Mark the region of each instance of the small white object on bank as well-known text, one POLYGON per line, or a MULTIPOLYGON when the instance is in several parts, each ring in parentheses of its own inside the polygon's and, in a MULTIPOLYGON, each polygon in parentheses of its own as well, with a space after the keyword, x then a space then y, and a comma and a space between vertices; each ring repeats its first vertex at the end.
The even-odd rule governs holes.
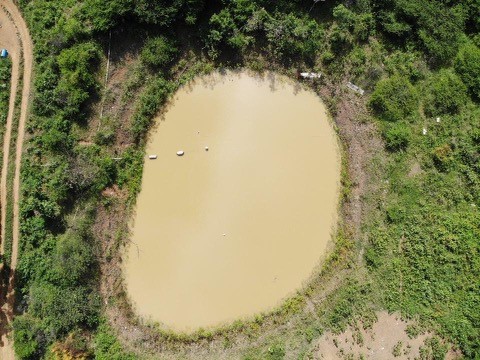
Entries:
POLYGON ((300 76, 304 78, 314 79, 315 78, 321 78, 321 73, 304 72, 303 72, 299 74, 301 75, 300 76))
POLYGON ((360 95, 364 95, 364 90, 358 86, 348 81, 346 86, 350 89, 360 94, 360 95))
POLYGON ((427 129, 425 128, 424 127, 422 132, 424 136, 425 135, 427 134, 427 129))
POLYGON ((436 120, 437 123, 440 123, 441 120, 440 117, 437 117, 436 120))
POLYGON ((209 149, 209 147, 207 145, 205 148, 205 151, 208 151, 209 149))
POLYGON ((157 159, 157 155, 149 155, 149 159, 154 160, 152 159, 157 159))

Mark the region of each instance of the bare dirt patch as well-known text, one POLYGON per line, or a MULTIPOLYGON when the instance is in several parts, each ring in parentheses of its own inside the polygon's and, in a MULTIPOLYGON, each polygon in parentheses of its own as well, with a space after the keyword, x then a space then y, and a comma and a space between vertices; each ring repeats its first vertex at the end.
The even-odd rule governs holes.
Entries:
POLYGON ((378 320, 370 329, 348 327, 346 331, 338 335, 330 333, 326 333, 316 342, 315 346, 316 350, 314 359, 361 359, 362 357, 366 359, 379 359, 379 360, 395 358, 401 360, 415 359, 420 357, 420 349, 424 344, 425 340, 433 335, 429 333, 422 334, 414 338, 410 338, 407 333, 407 328, 409 322, 402 320, 398 315, 385 312, 381 312, 377 314, 378 320))

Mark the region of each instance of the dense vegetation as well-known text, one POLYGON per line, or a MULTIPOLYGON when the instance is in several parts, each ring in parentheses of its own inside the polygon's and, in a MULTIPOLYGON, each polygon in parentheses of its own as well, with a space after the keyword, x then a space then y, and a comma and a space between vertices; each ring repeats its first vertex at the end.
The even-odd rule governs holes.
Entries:
MULTIPOLYGON (((3 158, 3 142, 4 134, 6 129, 6 125, 8 113, 10 90, 11 68, 11 58, 3 58, 0 62, 0 109, 4 109, 0 115, 0 158, 3 158)), ((0 266, 4 262, 4 258, 3 260, 0 255, 0 266)))
MULTIPOLYGON (((22 167, 21 235, 17 302, 25 314, 15 317, 15 350, 21 359, 37 359, 54 354, 59 341, 70 349, 102 359, 131 359, 135 356, 124 354, 113 330, 106 325, 99 292, 98 262, 100 247, 92 229, 98 203, 107 201, 101 194, 104 189, 116 185, 128 192, 131 205, 140 187, 144 139, 153 117, 182 82, 209 66, 203 65, 178 74, 192 55, 199 61, 217 66, 246 66, 259 71, 268 67, 291 74, 303 68, 319 70, 341 86, 345 77, 366 89, 372 116, 385 141, 384 178, 388 195, 365 220, 364 232, 368 238, 364 260, 368 273, 363 282, 348 281, 329 300, 330 310, 321 315, 321 324, 307 328, 312 339, 326 329, 341 330, 355 315, 372 305, 420 318, 422 322, 458 347, 468 359, 480 356, 480 251, 480 103, 480 2, 475 0, 450 1, 432 0, 372 0, 311 2, 260 0, 213 1, 193 0, 162 1, 86 0, 20 0, 35 46, 35 96, 27 129, 30 136, 22 167), (107 95, 102 89, 108 34, 122 31, 139 31, 147 39, 139 54, 137 76, 125 84, 125 101, 135 101, 136 107, 127 134, 126 146, 115 147, 116 129, 108 118, 100 118, 93 143, 86 146, 78 142, 98 114, 94 107, 107 95)), ((245 356, 249 359, 265 358, 280 359, 286 356, 283 342, 253 348, 245 356)), ((282 336, 276 342, 288 341, 289 337, 282 336)))

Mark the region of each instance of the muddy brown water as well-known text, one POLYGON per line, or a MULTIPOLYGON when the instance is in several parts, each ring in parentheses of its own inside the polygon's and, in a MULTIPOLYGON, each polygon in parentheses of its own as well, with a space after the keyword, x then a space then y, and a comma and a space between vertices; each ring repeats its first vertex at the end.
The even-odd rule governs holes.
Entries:
POLYGON ((340 183, 340 154, 336 136, 322 103, 313 93, 301 89, 286 78, 270 75, 263 79, 244 73, 217 74, 198 79, 189 86, 180 90, 163 118, 159 119, 148 143, 141 191, 138 197, 135 216, 131 226, 132 242, 126 253, 125 278, 128 294, 137 313, 148 320, 159 322, 174 330, 190 332, 202 327, 215 326, 271 309, 304 284, 324 256, 335 229, 340 183), (157 159, 149 160, 147 155, 157 155, 157 159), (185 151, 183 156, 176 156, 179 150, 185 151))

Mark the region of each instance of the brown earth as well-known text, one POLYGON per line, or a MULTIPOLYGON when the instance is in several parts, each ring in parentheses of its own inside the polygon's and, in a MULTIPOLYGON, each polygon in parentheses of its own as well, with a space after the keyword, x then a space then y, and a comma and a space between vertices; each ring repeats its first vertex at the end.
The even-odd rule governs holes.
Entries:
MULTIPOLYGON (((381 360, 388 359, 411 360, 420 358, 420 350, 424 345, 425 341, 434 334, 428 333, 424 333, 414 337, 410 337, 407 333, 407 326, 413 323, 401 319, 398 314, 389 314, 384 311, 377 313, 377 320, 371 328, 365 329, 361 326, 356 328, 349 326, 346 331, 340 334, 327 333, 321 336, 315 343, 311 352, 314 355, 309 359, 327 359, 331 360, 352 359, 376 359, 381 360)), ((447 355, 449 359, 456 359, 458 354, 451 352, 447 355)))
POLYGON ((18 258, 19 224, 20 170, 24 134, 29 104, 31 78, 33 63, 33 47, 27 26, 15 4, 11 1, 2 0, 0 4, 0 22, 2 26, 0 30, 0 46, 7 48, 12 59, 12 72, 10 101, 4 143, 4 154, 0 189, 1 195, 2 255, 4 251, 4 244, 6 212, 7 168, 12 130, 15 103, 21 68, 20 63, 23 69, 22 80, 23 87, 21 97, 21 104, 16 143, 15 166, 13 189, 13 230, 12 253, 9 269, 2 269, 2 285, 0 297, 0 358, 6 360, 14 360, 13 344, 7 335, 14 313, 14 298, 15 270, 18 258))

